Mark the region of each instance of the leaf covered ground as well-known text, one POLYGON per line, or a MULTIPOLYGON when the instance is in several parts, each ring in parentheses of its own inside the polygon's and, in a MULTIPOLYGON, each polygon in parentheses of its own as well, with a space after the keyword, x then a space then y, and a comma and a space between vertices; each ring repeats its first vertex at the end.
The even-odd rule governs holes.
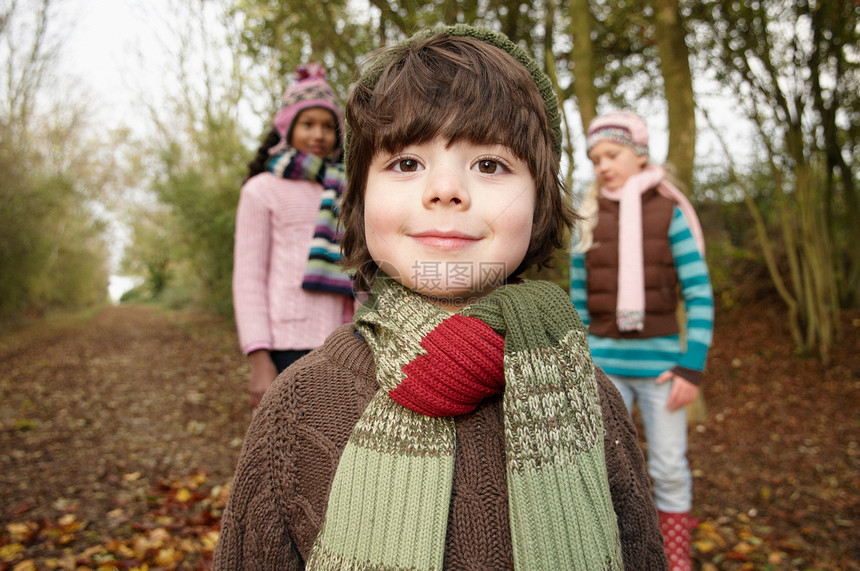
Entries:
MULTIPOLYGON (((243 391, 247 370, 229 323, 207 316, 131 305, 106 308, 95 315, 42 323, 0 336, 0 570, 207 569, 249 415, 243 391)), ((695 475, 694 550, 697 569, 860 569, 860 311, 843 315, 844 340, 828 365, 793 353, 780 306, 752 305, 718 313, 715 339, 704 384, 704 405, 690 424, 690 456, 695 475)))

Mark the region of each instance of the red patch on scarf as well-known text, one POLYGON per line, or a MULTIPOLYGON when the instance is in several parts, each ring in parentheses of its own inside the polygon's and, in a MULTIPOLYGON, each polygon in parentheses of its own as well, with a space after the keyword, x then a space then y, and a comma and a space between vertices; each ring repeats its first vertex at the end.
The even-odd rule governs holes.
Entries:
POLYGON ((390 397, 401 405, 421 414, 434 417, 456 416, 471 412, 487 397, 500 393, 504 387, 504 339, 485 323, 477 318, 453 315, 444 320, 420 342, 426 353, 416 358, 402 368, 407 378, 389 393, 390 397))

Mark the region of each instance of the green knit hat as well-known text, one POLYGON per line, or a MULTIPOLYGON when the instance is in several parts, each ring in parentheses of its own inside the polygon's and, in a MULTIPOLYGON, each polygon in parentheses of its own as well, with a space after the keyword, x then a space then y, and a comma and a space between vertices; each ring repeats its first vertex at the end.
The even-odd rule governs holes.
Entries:
MULTIPOLYGON (((503 34, 486 28, 460 24, 422 30, 400 43, 400 46, 409 47, 433 35, 442 34, 458 37, 471 37, 495 46, 507 52, 525 67, 532 77, 544 101, 553 135, 552 148, 557 157, 561 157, 561 121, 557 96, 550 80, 537 63, 525 50, 512 42, 503 34)), ((375 60, 364 72, 358 80, 364 86, 372 89, 375 85, 394 54, 387 54, 375 60)), ((344 148, 347 149, 351 138, 351 128, 347 124, 344 148)))

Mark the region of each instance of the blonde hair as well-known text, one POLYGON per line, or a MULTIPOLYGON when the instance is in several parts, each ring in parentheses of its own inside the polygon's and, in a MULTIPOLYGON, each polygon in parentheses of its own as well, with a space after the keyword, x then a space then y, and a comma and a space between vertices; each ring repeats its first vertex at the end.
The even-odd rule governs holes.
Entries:
POLYGON ((598 201, 599 193, 599 186, 595 180, 583 198, 577 212, 581 219, 574 229, 571 242, 571 252, 584 253, 591 249, 593 245, 593 232, 597 222, 599 207, 598 201))

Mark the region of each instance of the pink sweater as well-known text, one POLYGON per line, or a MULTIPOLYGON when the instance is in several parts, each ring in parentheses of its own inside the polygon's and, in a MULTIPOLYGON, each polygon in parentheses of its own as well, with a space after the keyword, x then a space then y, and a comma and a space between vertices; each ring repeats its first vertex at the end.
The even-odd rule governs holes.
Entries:
POLYGON ((322 186, 314 182, 283 179, 264 172, 248 180, 242 188, 237 213, 234 252, 233 300, 240 345, 245 354, 258 349, 289 350, 312 349, 320 345, 335 328, 352 319, 354 303, 350 296, 302 290, 301 286, 321 198, 322 186))

